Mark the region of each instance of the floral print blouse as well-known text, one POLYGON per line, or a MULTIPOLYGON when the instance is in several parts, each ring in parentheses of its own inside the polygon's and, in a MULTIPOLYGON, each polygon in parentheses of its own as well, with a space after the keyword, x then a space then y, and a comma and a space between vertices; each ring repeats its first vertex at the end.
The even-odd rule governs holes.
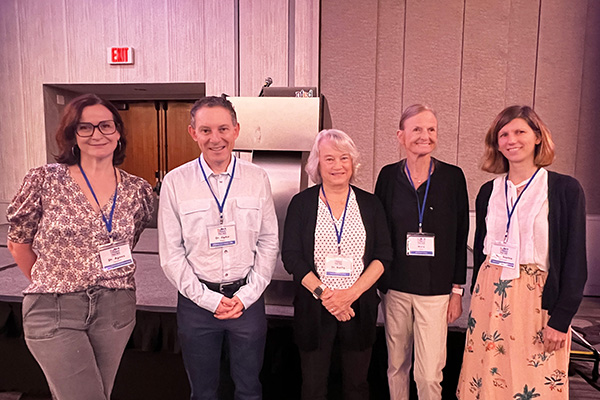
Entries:
MULTIPOLYGON (((71 176, 67 164, 49 164, 29 170, 20 189, 7 209, 7 218, 10 224, 8 238, 11 242, 24 244, 31 243, 37 258, 31 272, 32 282, 23 293, 69 293, 81 291, 94 286, 118 289, 135 289, 134 277, 135 264, 104 272, 101 264, 98 247, 109 242, 108 232, 99 212, 95 211, 78 185, 71 176)), ((115 241, 127 241, 133 250, 141 233, 152 217, 154 196, 150 184, 143 179, 118 169, 122 179, 117 188, 117 201, 114 212, 112 232, 115 241)), ((109 216, 114 196, 102 208, 104 215, 109 216)))

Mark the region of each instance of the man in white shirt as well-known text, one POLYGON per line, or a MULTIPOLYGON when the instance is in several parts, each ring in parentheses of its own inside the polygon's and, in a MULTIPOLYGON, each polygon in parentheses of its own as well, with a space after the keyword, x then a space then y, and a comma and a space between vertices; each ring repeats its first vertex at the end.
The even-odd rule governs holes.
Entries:
POLYGON ((231 375, 235 385, 235 399, 262 399, 262 391, 259 376, 262 365, 267 331, 263 294, 272 277, 278 251, 278 226, 269 181, 265 171, 253 164, 234 157, 232 151, 240 129, 232 104, 224 97, 205 97, 195 103, 191 110, 191 123, 187 130, 201 150, 202 156, 169 172, 165 177, 161 188, 158 221, 160 263, 166 276, 179 291, 177 308, 178 330, 184 363, 190 383, 192 399, 218 399, 221 350, 224 339, 229 347, 231 375))

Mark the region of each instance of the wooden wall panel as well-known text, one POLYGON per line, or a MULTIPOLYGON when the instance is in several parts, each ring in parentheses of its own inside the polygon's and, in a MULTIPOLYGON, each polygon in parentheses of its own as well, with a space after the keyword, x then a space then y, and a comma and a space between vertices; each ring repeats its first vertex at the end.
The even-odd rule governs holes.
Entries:
MULTIPOLYGON (((0 38, 0 54, 7 55, 0 57, 0 80, 3 93, 0 97, 0 148, 2 152, 0 159, 0 171, 2 171, 2 185, 0 185, 0 199, 8 200, 12 199, 22 180, 25 172, 30 165, 27 159, 26 140, 25 133, 23 129, 24 113, 24 100, 22 96, 23 90, 21 65, 19 58, 21 54, 20 40, 21 34, 17 13, 17 0, 0 1, 0 38)), ((4 216, 6 204, 0 204, 0 223, 6 222, 4 216)))
MULTIPOLYGON (((480 168, 484 147, 484 135, 497 114, 505 107, 515 103, 531 105, 533 101, 533 91, 535 76, 539 3, 526 0, 516 1, 506 0, 495 0, 484 2, 466 2, 460 106, 458 162, 465 173, 471 200, 476 195, 482 183, 493 178, 494 175, 484 172, 480 168)), ((473 200, 470 207, 474 208, 473 200)))
POLYGON ((119 40, 118 31, 117 5, 116 0, 102 1, 65 0, 65 12, 66 46, 64 50, 67 54, 68 75, 68 82, 118 82, 120 78, 120 66, 111 66, 108 62, 107 47, 123 45, 119 40))
POLYGON ((381 168, 388 164, 398 161, 400 157, 400 152, 396 134, 403 106, 402 102, 403 80, 404 29, 405 11, 404 3, 396 0, 380 0, 378 12, 378 27, 376 63, 376 79, 372 83, 376 88, 375 106, 374 151, 371 155, 373 164, 373 182, 375 182, 381 168))
POLYGON ((540 27, 537 76, 535 91, 535 109, 547 125, 552 133, 556 148, 556 160, 550 169, 573 175, 575 171, 575 160, 578 136, 579 112, 581 96, 587 5, 587 1, 542 1, 540 20, 540 27))
POLYGON ((223 93, 233 96, 237 94, 237 69, 238 61, 236 27, 237 20, 234 0, 205 0, 204 5, 204 23, 206 27, 205 62, 206 77, 205 81, 207 94, 216 95, 223 93))
POLYGON ((135 65, 119 65, 121 76, 120 81, 125 83, 144 82, 167 82, 169 78, 169 63, 164 60, 171 58, 171 53, 177 50, 168 48, 168 34, 166 13, 168 9, 166 0, 117 0, 118 20, 120 45, 130 46, 134 48, 135 65))
POLYGON ((167 0, 167 14, 168 48, 177 50, 171 52, 167 61, 169 65, 169 79, 176 82, 189 81, 204 81, 206 74, 206 59, 205 55, 207 43, 206 36, 206 25, 204 20, 205 2, 196 0, 167 0))
POLYGON ((167 0, 168 10, 168 21, 169 75, 170 80, 176 82, 193 81, 206 83, 206 94, 211 95, 219 95, 224 92, 235 96, 236 76, 236 61, 237 63, 235 36, 235 0, 207 0, 199 2, 198 0, 167 0))
POLYGON ((240 96, 257 96, 260 91, 266 77, 272 77, 274 86, 288 86, 288 80, 288 0, 259 1, 247 0, 239 0, 239 62, 240 96))
POLYGON ((289 56, 293 56, 294 63, 293 68, 294 69, 293 80, 289 82, 289 86, 318 86, 319 80, 319 20, 320 0, 295 0, 294 21, 294 47, 289 56))
POLYGON ((403 107, 416 103, 430 104, 437 112, 438 122, 438 147, 433 154, 440 159, 455 164, 457 159, 458 118, 460 91, 461 62, 464 0, 450 0, 442 2, 435 0, 406 0, 406 17, 404 55, 403 107))
POLYGON ((65 28, 65 11, 63 2, 57 0, 41 2, 29 0, 27 1, 18 1, 17 17, 20 30, 20 60, 22 72, 23 91, 14 95, 22 98, 24 104, 23 123, 20 133, 25 136, 26 166, 28 168, 46 163, 45 132, 43 118, 43 90, 42 83, 47 82, 63 82, 68 80, 67 46, 65 28))
POLYGON ((357 178, 357 185, 367 190, 371 190, 373 185, 373 156, 374 142, 373 131, 375 123, 374 107, 376 71, 374 60, 377 54, 377 28, 378 0, 351 0, 346 2, 322 1, 321 16, 321 91, 327 99, 332 127, 343 130, 352 137, 361 153, 361 166, 357 178))
MULTIPOLYGON (((600 186, 598 176, 598 165, 600 157, 600 136, 599 132, 600 122, 600 75, 599 71, 600 61, 600 1, 589 1, 588 5, 582 79, 582 89, 579 116, 579 133, 577 139, 577 146, 575 174, 586 190, 587 212, 593 214, 600 214, 600 186)), ((597 268, 600 272, 600 262, 597 268)))

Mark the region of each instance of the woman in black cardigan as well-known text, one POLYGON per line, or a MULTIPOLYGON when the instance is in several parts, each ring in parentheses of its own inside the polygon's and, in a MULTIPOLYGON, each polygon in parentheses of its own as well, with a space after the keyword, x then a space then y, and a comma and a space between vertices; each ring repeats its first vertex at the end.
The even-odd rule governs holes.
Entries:
POLYGON ((476 203, 476 229, 474 247, 474 268, 471 305, 463 364, 457 392, 459 399, 475 399, 540 398, 567 399, 569 394, 567 377, 570 345, 570 323, 581 301, 587 276, 584 192, 576 179, 543 169, 554 160, 554 146, 548 129, 535 112, 528 106, 510 106, 499 114, 486 135, 486 152, 482 168, 486 171, 503 175, 481 186, 476 203))
POLYGON ((356 172, 358 153, 352 139, 343 132, 336 130, 324 130, 317 137, 306 166, 307 172, 316 185, 294 196, 287 210, 282 249, 282 257, 286 270, 293 275, 296 288, 294 303, 294 327, 295 339, 300 351, 303 381, 302 386, 302 399, 326 399, 328 375, 334 341, 339 340, 341 346, 344 399, 369 399, 367 375, 376 328, 378 299, 375 284, 391 260, 392 252, 383 207, 375 196, 349 184, 356 172))

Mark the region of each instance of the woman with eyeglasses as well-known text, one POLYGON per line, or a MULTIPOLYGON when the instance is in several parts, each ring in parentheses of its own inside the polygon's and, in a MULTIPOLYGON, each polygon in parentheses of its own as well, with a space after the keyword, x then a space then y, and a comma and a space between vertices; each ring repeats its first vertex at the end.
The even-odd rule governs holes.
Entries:
POLYGON ((56 134, 56 138, 60 153, 56 156, 57 163, 31 169, 7 210, 9 224, 8 247, 20 269, 31 282, 24 292, 23 309, 23 324, 26 343, 43 370, 54 398, 59 400, 72 399, 109 399, 122 354, 135 324, 136 300, 134 278, 135 264, 131 252, 145 226, 151 219, 153 204, 152 188, 146 181, 116 168, 125 158, 126 138, 122 119, 113 105, 91 93, 76 98, 66 106, 56 134))

